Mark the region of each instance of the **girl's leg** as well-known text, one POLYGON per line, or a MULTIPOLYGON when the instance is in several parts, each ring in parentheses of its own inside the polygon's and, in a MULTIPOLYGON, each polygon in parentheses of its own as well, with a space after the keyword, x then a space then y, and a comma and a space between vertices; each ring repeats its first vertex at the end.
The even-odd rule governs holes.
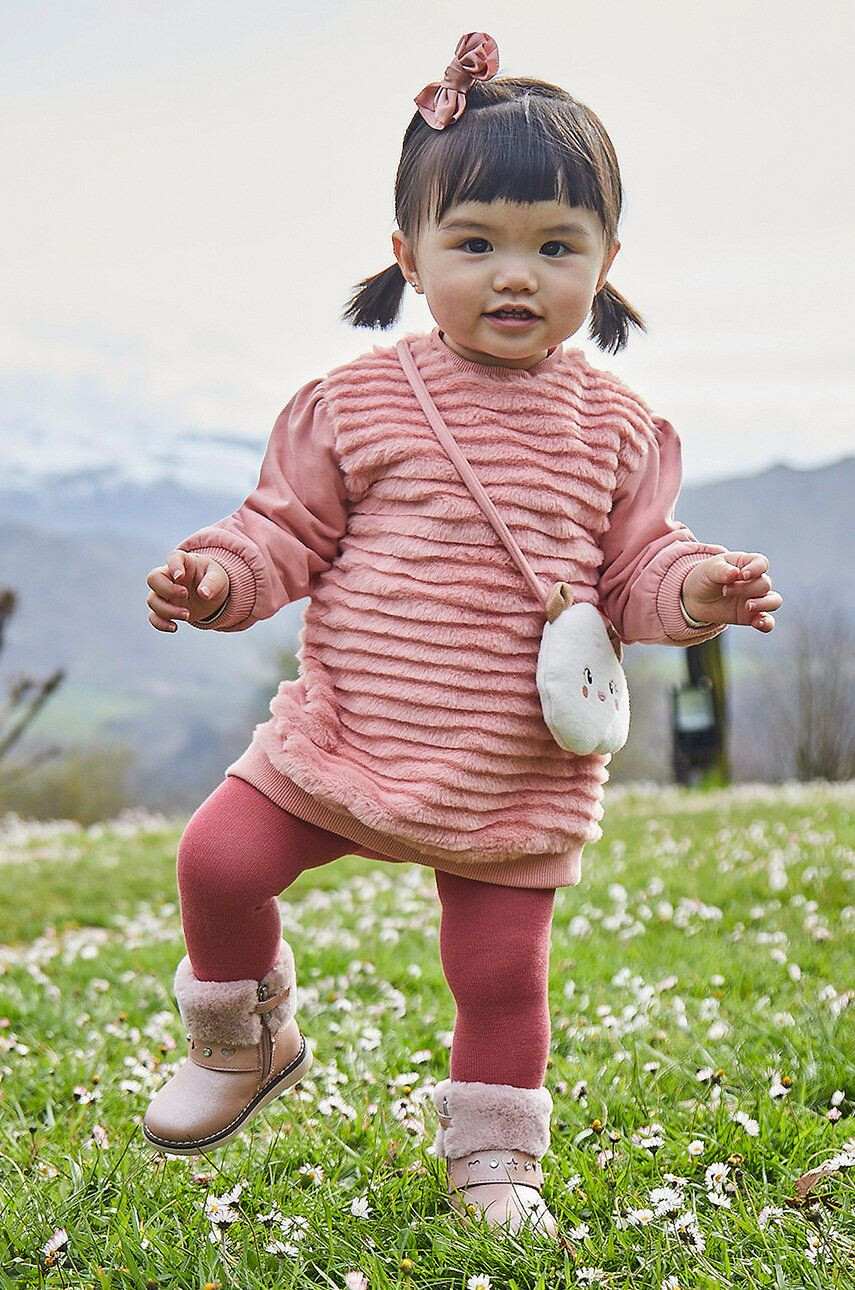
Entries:
POLYGON ((218 981, 261 979, 273 965, 281 940, 281 923, 277 897, 306 869, 320 866, 352 851, 357 844, 297 818, 275 804, 251 784, 235 776, 227 776, 191 817, 180 841, 177 860, 177 875, 183 928, 191 965, 198 979, 218 981))
POLYGON ((444 974, 458 1006, 449 1068, 451 1080, 515 1085, 529 1089, 543 1086, 551 1036, 548 991, 549 952, 555 890, 511 887, 472 880, 436 870, 436 882, 441 904, 440 951, 444 974))

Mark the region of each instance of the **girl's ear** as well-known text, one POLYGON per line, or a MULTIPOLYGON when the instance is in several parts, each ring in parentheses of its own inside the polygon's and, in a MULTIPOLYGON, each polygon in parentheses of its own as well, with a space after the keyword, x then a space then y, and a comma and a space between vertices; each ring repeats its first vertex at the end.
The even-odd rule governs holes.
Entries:
POLYGON ((400 229, 396 229, 391 235, 394 254, 400 268, 405 278, 411 280, 417 273, 415 263, 406 237, 400 229))
POLYGON ((621 246, 620 242, 616 241, 608 252, 604 256, 603 265, 597 283, 595 294, 601 290, 607 279, 612 264, 621 246))

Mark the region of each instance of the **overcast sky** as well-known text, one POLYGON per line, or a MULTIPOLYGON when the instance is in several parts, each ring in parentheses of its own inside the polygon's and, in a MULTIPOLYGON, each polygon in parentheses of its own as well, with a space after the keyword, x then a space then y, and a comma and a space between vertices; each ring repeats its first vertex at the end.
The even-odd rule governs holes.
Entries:
POLYGON ((410 291, 399 324, 390 332, 357 330, 337 320, 354 283, 392 263, 393 179, 416 92, 441 76, 463 32, 486 29, 498 43, 501 74, 533 76, 562 85, 599 114, 617 149, 626 197, 611 281, 648 320, 620 355, 603 354, 580 332, 566 342, 626 381, 681 433, 685 482, 746 475, 779 461, 798 467, 825 464, 855 451, 855 296, 853 136, 852 5, 847 2, 612 0, 607 4, 373 0, 346 3, 200 0, 84 3, 7 0, 0 9, 0 132, 2 275, 0 286, 0 420, 50 426, 40 449, 59 465, 73 461, 75 444, 110 455, 123 440, 137 456, 154 440, 202 429, 265 442, 276 416, 298 387, 352 357, 434 324, 423 298, 410 291))

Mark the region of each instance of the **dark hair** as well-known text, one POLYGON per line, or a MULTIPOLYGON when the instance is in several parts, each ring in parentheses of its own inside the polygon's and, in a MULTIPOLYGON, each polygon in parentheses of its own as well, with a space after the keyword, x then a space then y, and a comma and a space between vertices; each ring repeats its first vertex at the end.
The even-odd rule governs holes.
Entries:
MULTIPOLYGON (((407 128, 395 182, 395 216, 400 229, 413 245, 426 224, 440 222, 450 207, 467 202, 507 201, 521 203, 556 200, 596 212, 604 229, 606 250, 614 244, 624 201, 616 152, 597 114, 559 87, 530 77, 503 77, 472 83, 462 117, 441 131, 434 130, 416 110, 407 128)), ((358 283, 341 317, 356 326, 389 329, 398 319, 406 280, 397 261, 388 268, 358 283)), ((646 331, 642 317, 608 281, 593 298, 589 335, 601 348, 616 353, 627 344, 629 323, 646 331)))

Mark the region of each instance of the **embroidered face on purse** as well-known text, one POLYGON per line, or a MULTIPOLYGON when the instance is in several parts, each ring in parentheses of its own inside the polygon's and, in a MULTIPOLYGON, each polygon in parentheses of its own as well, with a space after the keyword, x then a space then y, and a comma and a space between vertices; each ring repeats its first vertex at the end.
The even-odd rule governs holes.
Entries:
POLYGON ((628 686, 621 664, 623 653, 622 644, 612 625, 596 606, 587 602, 574 603, 572 589, 566 582, 558 582, 553 588, 548 601, 537 666, 537 683, 545 721, 557 743, 566 750, 581 754, 617 752, 627 741, 630 711, 628 686))

